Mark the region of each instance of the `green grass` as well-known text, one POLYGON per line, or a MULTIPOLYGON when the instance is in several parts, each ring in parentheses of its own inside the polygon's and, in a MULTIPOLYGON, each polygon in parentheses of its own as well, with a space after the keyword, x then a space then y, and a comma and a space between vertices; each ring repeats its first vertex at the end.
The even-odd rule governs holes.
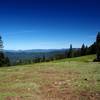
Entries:
POLYGON ((61 60, 59 61, 70 61, 83 62, 92 62, 96 57, 96 55, 87 55, 89 56, 84 56, 72 58, 69 58, 61 60))
POLYGON ((79 96, 81 99, 78 100, 94 100, 99 100, 100 94, 100 63, 94 62, 92 62, 95 57, 95 55, 89 55, 91 56, 86 56, 74 58, 65 59, 52 62, 35 64, 29 65, 16 66, 8 67, 4 67, 0 68, 0 100, 9 100, 9 98, 13 100, 17 99, 20 100, 67 100, 65 99, 64 99, 66 92, 72 91, 74 92, 69 93, 71 97, 70 98, 74 96, 72 95, 79 96), (93 99, 86 99, 89 98, 92 94, 90 93, 93 93, 93 98, 91 97, 93 99), (80 94, 84 92, 85 90, 85 96, 81 95, 80 94), (60 99, 56 99, 54 98, 55 96, 60 99))

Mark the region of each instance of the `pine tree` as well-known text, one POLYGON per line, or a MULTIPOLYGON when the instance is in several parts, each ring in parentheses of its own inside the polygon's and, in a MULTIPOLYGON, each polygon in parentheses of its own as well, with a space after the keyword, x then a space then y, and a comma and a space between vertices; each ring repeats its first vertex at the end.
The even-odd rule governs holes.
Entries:
POLYGON ((97 56, 97 60, 100 61, 100 32, 98 32, 96 40, 96 44, 97 50, 96 49, 97 56))
POLYGON ((5 57, 4 53, 3 52, 3 43, 1 35, 0 37, 0 67, 6 65, 6 66, 10 66, 10 62, 8 57, 5 57))
POLYGON ((96 53, 97 49, 96 51, 97 46, 96 48, 96 42, 94 42, 88 49, 88 54, 96 54, 96 53))
POLYGON ((73 56, 73 51, 72 44, 70 44, 70 49, 69 49, 67 57, 70 58, 74 57, 73 56))
POLYGON ((81 48, 81 56, 84 56, 86 53, 86 48, 84 44, 83 44, 81 48))
POLYGON ((5 61, 5 59, 3 51, 3 43, 1 35, 0 37, 0 67, 4 65, 5 61))

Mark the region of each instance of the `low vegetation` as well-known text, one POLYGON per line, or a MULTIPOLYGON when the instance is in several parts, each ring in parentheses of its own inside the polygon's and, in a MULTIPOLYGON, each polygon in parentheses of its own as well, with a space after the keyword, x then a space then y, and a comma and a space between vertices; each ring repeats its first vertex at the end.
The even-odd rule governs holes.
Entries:
POLYGON ((100 100, 100 63, 98 62, 91 62, 95 57, 95 55, 91 55, 89 56, 85 56, 76 58, 72 58, 61 60, 51 62, 47 62, 27 65, 7 67, 1 67, 0 70, 0 100, 100 100))
MULTIPOLYGON (((64 62, 69 61, 70 63, 70 61, 83 62, 91 62, 95 59, 93 58, 97 58, 96 57, 95 53, 94 55, 82 56, 80 57, 70 58, 59 60, 57 61, 61 61, 64 62)), ((56 61, 55 60, 55 62, 56 62, 56 61)))

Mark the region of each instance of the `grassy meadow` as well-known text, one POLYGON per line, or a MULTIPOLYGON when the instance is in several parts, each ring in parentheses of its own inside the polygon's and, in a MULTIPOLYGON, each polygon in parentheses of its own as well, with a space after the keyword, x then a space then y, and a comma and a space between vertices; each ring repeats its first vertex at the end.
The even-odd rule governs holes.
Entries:
POLYGON ((86 56, 74 58, 59 60, 51 62, 40 63, 28 65, 24 65, 8 67, 4 67, 0 68, 0 100, 100 100, 100 63, 96 62, 92 62, 95 57, 95 55, 89 55, 91 56, 86 56))

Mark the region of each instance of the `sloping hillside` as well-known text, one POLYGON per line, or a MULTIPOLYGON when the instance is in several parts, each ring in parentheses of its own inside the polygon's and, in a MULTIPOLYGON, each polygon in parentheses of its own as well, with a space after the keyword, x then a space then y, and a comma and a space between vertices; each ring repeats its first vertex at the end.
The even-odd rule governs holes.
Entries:
POLYGON ((92 62, 96 57, 96 55, 88 55, 86 56, 77 57, 73 58, 69 58, 60 60, 60 62, 72 61, 81 62, 92 62))
POLYGON ((100 63, 91 62, 95 57, 95 55, 90 55, 92 56, 87 56, 75 58, 61 60, 54 62, 42 63, 30 65, 16 66, 8 67, 4 67, 0 68, 0 100, 100 100, 100 63))

